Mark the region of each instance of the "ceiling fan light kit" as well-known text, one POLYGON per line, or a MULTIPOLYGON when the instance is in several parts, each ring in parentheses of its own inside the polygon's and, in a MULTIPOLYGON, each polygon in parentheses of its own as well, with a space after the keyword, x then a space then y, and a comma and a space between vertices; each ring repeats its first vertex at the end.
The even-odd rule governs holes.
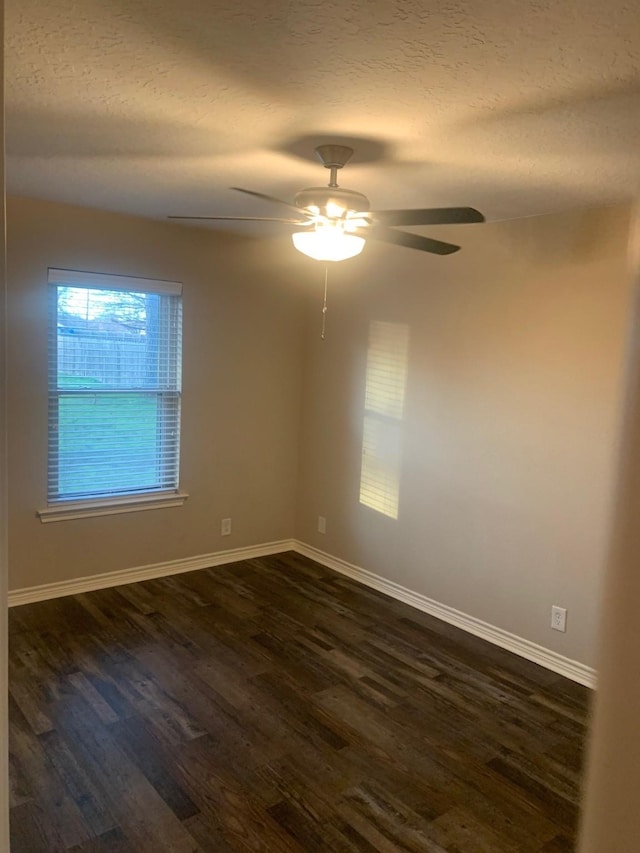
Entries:
POLYGON ((348 233, 341 229, 339 225, 326 224, 328 225, 317 225, 314 231, 293 232, 292 241, 295 248, 302 253, 315 260, 324 261, 341 261, 354 257, 362 252, 365 244, 365 238, 348 233))
POLYGON ((337 186, 337 174, 354 154, 352 147, 328 144, 315 147, 316 156, 330 172, 329 186, 305 188, 297 194, 293 204, 263 193, 237 187, 233 189, 288 208, 289 218, 239 217, 218 216, 206 217, 171 216, 172 219, 246 220, 275 221, 288 225, 301 226, 305 229, 292 233, 293 246, 300 252, 318 261, 342 261, 360 254, 369 239, 442 255, 458 252, 459 246, 408 232, 395 230, 394 226, 403 225, 456 224, 483 222, 485 217, 478 211, 470 207, 371 211, 368 199, 361 193, 337 186))

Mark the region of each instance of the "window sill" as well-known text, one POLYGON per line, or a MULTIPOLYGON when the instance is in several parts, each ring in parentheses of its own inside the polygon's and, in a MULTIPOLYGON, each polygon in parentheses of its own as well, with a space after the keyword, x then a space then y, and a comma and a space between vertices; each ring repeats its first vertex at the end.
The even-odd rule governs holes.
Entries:
POLYGON ((181 492, 150 494, 142 496, 104 499, 76 502, 59 502, 36 512, 42 523, 48 523, 76 519, 175 507, 183 505, 188 497, 187 493, 181 492))

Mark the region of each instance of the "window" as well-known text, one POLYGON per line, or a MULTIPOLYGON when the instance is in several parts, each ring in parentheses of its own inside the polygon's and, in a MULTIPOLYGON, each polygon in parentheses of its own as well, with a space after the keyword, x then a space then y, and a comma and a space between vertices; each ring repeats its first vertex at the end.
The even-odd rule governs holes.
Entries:
MULTIPOLYGON (((49 269, 49 326, 48 505, 68 502, 129 500, 178 493, 181 371, 181 284, 49 269)), ((50 510, 40 512, 42 520, 57 520, 44 517, 50 510)))

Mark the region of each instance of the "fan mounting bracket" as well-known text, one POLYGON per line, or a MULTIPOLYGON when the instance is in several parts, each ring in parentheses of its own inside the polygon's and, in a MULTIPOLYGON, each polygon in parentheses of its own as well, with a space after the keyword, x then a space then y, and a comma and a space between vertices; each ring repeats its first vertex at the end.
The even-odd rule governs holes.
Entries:
POLYGON ((325 168, 330 169, 331 172, 329 184, 330 187, 337 187, 337 171, 342 168, 351 158, 354 152, 352 148, 348 146, 333 144, 324 144, 316 147, 315 150, 316 155, 325 168))
POLYGON ((340 169, 350 160, 355 150, 347 146, 332 144, 318 145, 315 149, 316 155, 325 168, 335 168, 340 169))

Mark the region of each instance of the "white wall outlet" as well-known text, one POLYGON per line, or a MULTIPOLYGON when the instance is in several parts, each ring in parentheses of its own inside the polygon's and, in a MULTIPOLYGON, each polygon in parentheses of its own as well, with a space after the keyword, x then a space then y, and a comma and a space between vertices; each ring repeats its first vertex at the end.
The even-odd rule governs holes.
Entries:
POLYGON ((317 528, 319 533, 322 534, 326 534, 326 518, 322 516, 318 516, 318 524, 317 528))
POLYGON ((231 518, 226 518, 221 520, 221 535, 224 536, 231 534, 232 527, 232 523, 231 518))
POLYGON ((558 631, 566 632, 566 626, 567 610, 568 609, 553 605, 551 609, 551 628, 558 631))

